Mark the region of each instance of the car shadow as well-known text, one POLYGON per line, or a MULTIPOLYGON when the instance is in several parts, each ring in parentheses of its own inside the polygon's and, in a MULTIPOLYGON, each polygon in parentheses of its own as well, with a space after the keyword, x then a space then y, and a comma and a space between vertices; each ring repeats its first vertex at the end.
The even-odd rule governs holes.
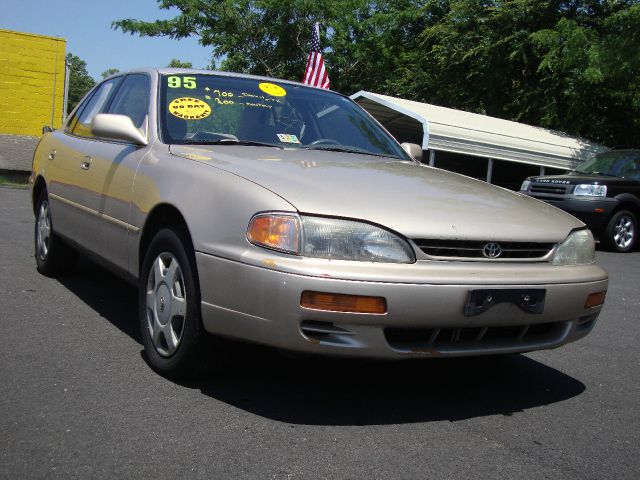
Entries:
POLYGON ((112 273, 102 268, 81 255, 76 270, 71 274, 59 277, 56 279, 86 304, 124 333, 142 346, 142 340, 137 319, 137 289, 112 273))
MULTIPOLYGON (((275 349, 231 342, 232 353, 224 364, 201 381, 179 383, 184 387, 198 390, 209 397, 262 417, 291 424, 308 425, 341 425, 345 426, 397 424, 446 420, 453 421, 492 415, 510 416, 529 409, 563 401, 582 394, 586 387, 579 380, 524 355, 511 355, 450 359, 375 361, 306 356, 283 353, 275 349)), ((104 318, 141 345, 136 312, 137 295, 135 288, 104 270, 87 263, 74 275, 61 278, 60 282, 104 318)))
POLYGON ((577 396, 585 390, 585 385, 572 377, 523 355, 513 355, 469 358, 390 361, 372 361, 305 357, 289 358, 268 349, 254 348, 250 355, 244 355, 241 362, 226 369, 210 380, 183 384, 188 387, 198 389, 205 395, 263 417, 291 424, 320 425, 366 425, 397 424, 446 420, 453 421, 498 414, 509 416, 528 409, 558 402, 577 396))

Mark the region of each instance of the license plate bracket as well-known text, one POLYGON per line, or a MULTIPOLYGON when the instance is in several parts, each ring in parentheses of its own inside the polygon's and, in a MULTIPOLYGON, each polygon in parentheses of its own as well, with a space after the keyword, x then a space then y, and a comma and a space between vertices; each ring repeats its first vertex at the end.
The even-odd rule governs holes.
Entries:
POLYGON ((464 316, 475 316, 483 313, 499 303, 510 303, 515 305, 527 313, 538 314, 543 314, 546 294, 546 289, 477 289, 470 290, 464 310, 464 316))

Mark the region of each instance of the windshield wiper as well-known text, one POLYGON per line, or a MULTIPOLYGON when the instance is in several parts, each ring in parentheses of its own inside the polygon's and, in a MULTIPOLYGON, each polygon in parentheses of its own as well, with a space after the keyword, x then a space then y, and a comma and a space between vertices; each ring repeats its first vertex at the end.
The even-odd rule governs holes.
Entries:
POLYGON ((327 145, 317 145, 313 146, 307 146, 301 148, 308 150, 318 150, 338 152, 351 153, 382 157, 387 158, 391 158, 400 159, 400 157, 375 153, 364 150, 352 148, 348 148, 339 146, 327 145))
POLYGON ((284 148, 280 145, 272 144, 260 142, 252 141, 246 141, 230 139, 210 140, 192 140, 188 139, 183 141, 178 145, 217 145, 250 146, 263 146, 267 147, 284 148))

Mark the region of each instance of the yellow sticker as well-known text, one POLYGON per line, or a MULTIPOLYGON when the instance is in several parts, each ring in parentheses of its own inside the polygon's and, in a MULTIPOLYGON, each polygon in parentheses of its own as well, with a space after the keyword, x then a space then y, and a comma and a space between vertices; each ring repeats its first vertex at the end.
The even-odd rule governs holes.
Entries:
POLYGON ((211 107, 205 102, 199 99, 190 97, 181 97, 173 100, 169 105, 169 112, 176 117, 187 120, 199 120, 208 117, 211 113, 211 107))
POLYGON ((285 89, 275 84, 263 82, 259 84, 259 89, 271 96, 281 97, 286 95, 285 89))

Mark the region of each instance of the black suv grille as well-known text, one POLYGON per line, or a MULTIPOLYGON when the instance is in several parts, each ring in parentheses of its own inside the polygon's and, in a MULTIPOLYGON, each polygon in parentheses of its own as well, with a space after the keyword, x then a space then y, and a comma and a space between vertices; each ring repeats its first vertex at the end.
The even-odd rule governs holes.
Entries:
MULTIPOLYGON (((419 248, 426 254, 432 257, 445 257, 485 259, 483 251, 489 241, 463 240, 418 239, 414 241, 419 248)), ((515 242, 496 242, 500 247, 502 253, 495 260, 510 259, 539 259, 545 257, 554 247, 555 243, 515 242)))
POLYGON ((529 190, 532 193, 549 194, 565 195, 570 187, 566 185, 546 184, 531 184, 529 190))

